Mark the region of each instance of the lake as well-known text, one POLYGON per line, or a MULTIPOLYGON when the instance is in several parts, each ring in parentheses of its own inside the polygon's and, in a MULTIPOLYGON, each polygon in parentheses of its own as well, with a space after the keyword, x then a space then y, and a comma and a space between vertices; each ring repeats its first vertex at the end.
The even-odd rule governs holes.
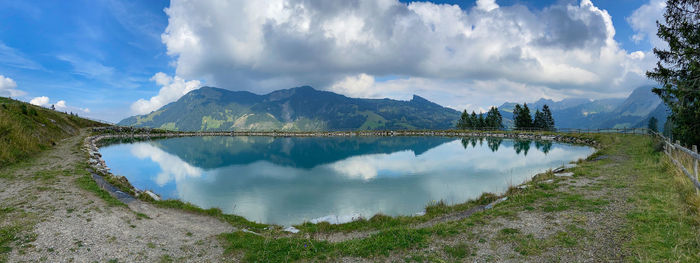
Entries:
POLYGON ((406 137, 318 137, 206 136, 202 137, 184 137, 108 145, 100 149, 103 158, 114 174, 124 176, 138 189, 153 191, 166 199, 179 199, 205 208, 218 207, 226 213, 239 215, 256 222, 284 225, 298 224, 307 221, 345 222, 360 216, 368 218, 378 213, 390 215, 411 215, 422 212, 427 204, 441 200, 451 205, 479 197, 483 192, 502 193, 511 185, 517 185, 528 180, 536 174, 588 156, 594 152, 594 148, 546 141, 515 140, 496 138, 406 137))

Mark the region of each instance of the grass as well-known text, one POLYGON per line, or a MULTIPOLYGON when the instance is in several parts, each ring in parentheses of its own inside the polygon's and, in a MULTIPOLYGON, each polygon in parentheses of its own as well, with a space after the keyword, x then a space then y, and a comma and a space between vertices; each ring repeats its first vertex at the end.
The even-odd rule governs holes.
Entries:
POLYGON ((418 247, 427 246, 431 232, 429 229, 411 229, 404 227, 379 232, 363 239, 357 239, 336 243, 296 237, 271 238, 243 232, 236 232, 222 235, 227 253, 233 253, 240 250, 245 250, 244 260, 248 262, 286 262, 307 259, 326 260, 340 256, 371 257, 379 255, 387 256, 392 251, 418 247))
POLYGON ((93 193, 100 198, 105 201, 108 206, 122 206, 126 207, 126 205, 111 195, 106 191, 98 186, 94 179, 89 175, 82 175, 75 180, 77 186, 83 189, 93 193))
POLYGON ((36 235, 27 231, 32 229, 36 221, 33 215, 17 208, 11 207, 0 207, 0 262, 5 262, 9 253, 11 252, 14 246, 19 247, 35 240, 36 235))
POLYGON ((31 156, 54 145, 59 141, 64 138, 77 134, 80 128, 94 126, 105 126, 103 124, 82 118, 32 105, 27 103, 2 97, 0 97, 0 145, 4 145, 0 149, 0 167, 26 159, 31 156))
POLYGON ((631 156, 635 161, 634 172, 638 174, 638 180, 634 187, 635 193, 632 203, 636 208, 627 214, 628 225, 625 230, 632 236, 625 247, 633 252, 632 256, 637 261, 659 261, 700 262, 700 217, 698 213, 698 197, 692 184, 662 153, 653 151, 652 142, 648 141, 644 151, 633 152, 631 156))
POLYGON ((146 195, 141 195, 140 198, 145 198, 149 201, 160 207, 177 209, 189 212, 211 216, 222 220, 232 225, 232 226, 245 228, 254 231, 263 231, 268 225, 250 221, 240 216, 227 214, 223 213, 220 208, 214 208, 204 209, 197 206, 196 205, 178 200, 163 200, 157 201, 152 199, 146 195))
POLYGON ((458 259, 462 259, 468 256, 473 254, 473 249, 469 244, 465 243, 460 243, 454 246, 444 246, 443 249, 444 253, 453 258, 458 259))
POLYGON ((498 199, 498 196, 491 193, 485 193, 477 199, 454 205, 449 205, 441 200, 428 204, 425 209, 425 215, 419 216, 390 216, 378 214, 368 219, 362 219, 342 224, 332 224, 325 222, 314 224, 308 222, 295 227, 303 232, 310 233, 348 232, 354 231, 377 230, 388 229, 413 224, 421 223, 440 216, 454 212, 467 210, 476 206, 488 204, 498 199))

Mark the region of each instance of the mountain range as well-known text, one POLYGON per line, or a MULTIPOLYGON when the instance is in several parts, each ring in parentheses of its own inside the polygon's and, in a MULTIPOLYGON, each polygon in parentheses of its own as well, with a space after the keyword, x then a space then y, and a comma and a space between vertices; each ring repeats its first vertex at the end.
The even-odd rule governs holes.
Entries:
MULTIPOLYGON (((574 128, 587 129, 610 128, 634 128, 647 127, 648 122, 651 117, 655 117, 659 121, 658 128, 661 129, 665 123, 669 110, 659 97, 651 91, 652 86, 643 86, 636 89, 626 98, 615 98, 594 100, 574 98, 555 101, 543 99, 527 104, 533 116, 536 109, 541 109, 545 104, 550 107, 557 128, 574 128)), ((506 102, 499 107, 503 117, 509 121, 512 119, 512 113, 515 103, 506 102)))
POLYGON ((459 111, 441 106, 416 95, 409 102, 389 99, 367 99, 351 98, 331 92, 317 90, 307 86, 275 91, 264 95, 260 95, 244 91, 233 91, 210 87, 204 87, 190 92, 176 101, 148 114, 126 118, 117 124, 126 126, 149 127, 185 131, 252 130, 299 130, 303 131, 324 130, 361 130, 384 129, 446 129, 453 128, 459 115, 459 111))
MULTIPOLYGON (((264 95, 260 95, 245 91, 233 91, 211 87, 203 87, 188 93, 176 101, 148 114, 129 117, 119 122, 118 125, 157 128, 184 131, 272 130, 289 131, 404 129, 449 129, 454 127, 461 112, 444 107, 416 95, 409 101, 386 99, 372 99, 352 98, 331 92, 317 90, 307 86, 293 88, 275 91, 264 95)), ((532 114, 546 104, 550 107, 557 128, 580 128, 585 129, 635 127, 646 127, 648 120, 655 116, 659 121, 659 128, 663 128, 669 110, 656 95, 651 92, 651 87, 644 86, 636 89, 626 98, 618 98, 593 100, 582 98, 570 98, 559 101, 542 99, 528 104, 532 114)), ((512 113, 515 103, 507 102, 499 107, 506 126, 512 126, 512 113)))

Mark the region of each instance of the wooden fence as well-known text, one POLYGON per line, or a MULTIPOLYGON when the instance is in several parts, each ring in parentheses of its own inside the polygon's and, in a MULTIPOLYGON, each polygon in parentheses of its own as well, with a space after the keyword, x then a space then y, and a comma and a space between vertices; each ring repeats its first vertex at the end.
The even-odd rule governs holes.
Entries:
POLYGON ((649 131, 649 133, 664 142, 664 152, 671 160, 675 165, 678 168, 692 181, 696 189, 696 193, 700 194, 700 185, 698 169, 698 164, 700 161, 700 153, 699 155, 697 145, 691 146, 692 150, 684 147, 677 139, 675 143, 670 139, 657 132, 649 131))

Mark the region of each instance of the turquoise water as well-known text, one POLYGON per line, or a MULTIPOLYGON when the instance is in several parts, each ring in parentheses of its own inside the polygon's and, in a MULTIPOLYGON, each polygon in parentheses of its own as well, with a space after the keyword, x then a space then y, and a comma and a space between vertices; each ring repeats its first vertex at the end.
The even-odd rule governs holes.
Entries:
POLYGON ((228 213, 240 215, 257 222, 290 225, 310 221, 333 221, 344 222, 360 216, 370 217, 378 213, 390 215, 410 215, 422 212, 426 204, 440 200, 453 204, 479 197, 484 192, 500 193, 506 190, 509 185, 516 185, 528 180, 535 174, 587 156, 594 152, 594 148, 549 142, 517 141, 507 139, 426 137, 331 137, 309 138, 240 137, 210 136, 173 138, 142 142, 114 144, 99 149, 114 174, 126 176, 136 188, 152 191, 167 199, 178 199, 192 203, 204 208, 217 207, 228 213))

